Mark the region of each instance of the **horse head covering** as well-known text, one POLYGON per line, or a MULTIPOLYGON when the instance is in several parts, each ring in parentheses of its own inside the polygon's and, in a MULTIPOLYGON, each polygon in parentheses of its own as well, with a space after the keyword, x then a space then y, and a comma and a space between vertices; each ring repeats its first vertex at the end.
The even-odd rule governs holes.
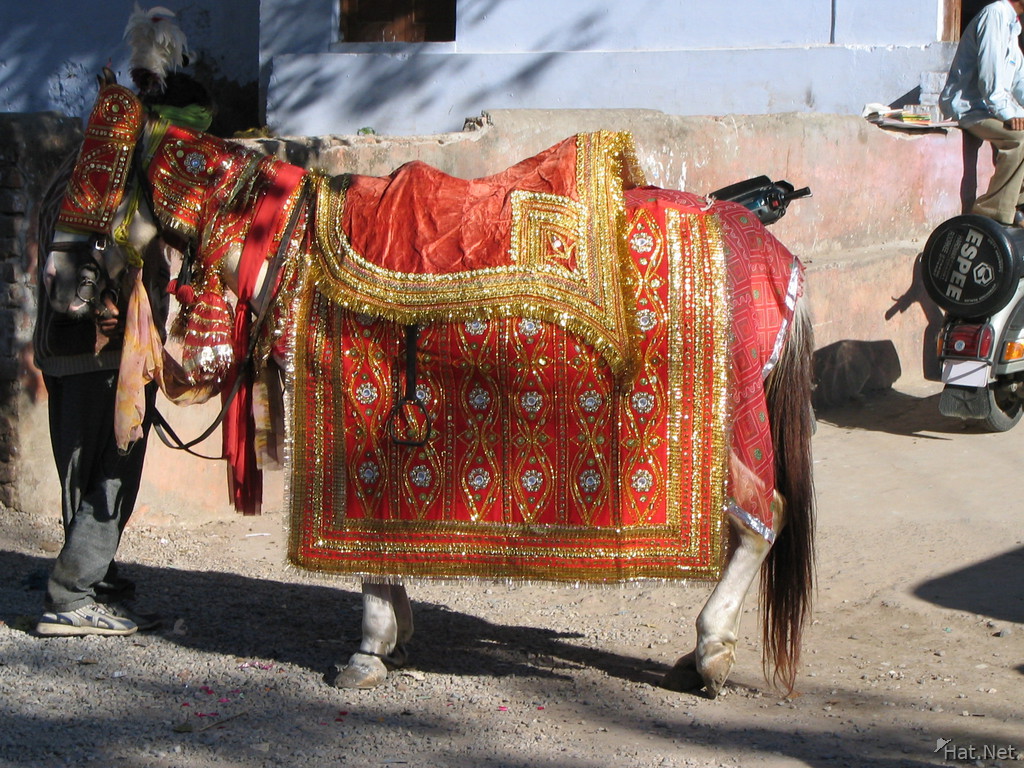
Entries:
POLYGON ((127 88, 114 83, 103 85, 86 126, 84 140, 59 213, 58 225, 72 229, 110 235, 114 216, 124 196, 134 148, 143 126, 143 110, 139 99, 127 88))

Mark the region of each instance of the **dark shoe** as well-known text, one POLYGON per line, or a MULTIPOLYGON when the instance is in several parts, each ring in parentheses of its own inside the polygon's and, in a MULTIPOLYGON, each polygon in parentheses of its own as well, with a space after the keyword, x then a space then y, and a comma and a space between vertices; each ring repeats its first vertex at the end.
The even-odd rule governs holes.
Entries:
POLYGON ((138 625, 130 619, 116 612, 109 607, 100 603, 93 603, 71 611, 57 612, 44 612, 36 627, 38 634, 46 636, 118 635, 129 635, 138 631, 138 625))
POLYGON ((1020 228, 1024 228, 1024 211, 1019 209, 1015 212, 1013 222, 1011 226, 1020 228))
POLYGON ((139 631, 146 631, 158 628, 162 623, 162 617, 156 613, 141 611, 122 603, 116 602, 110 602, 104 604, 107 610, 113 614, 121 618, 132 622, 138 627, 139 631))
POLYGON ((132 580, 118 576, 99 582, 93 586, 99 602, 114 602, 131 599, 135 594, 136 588, 135 584, 132 580))

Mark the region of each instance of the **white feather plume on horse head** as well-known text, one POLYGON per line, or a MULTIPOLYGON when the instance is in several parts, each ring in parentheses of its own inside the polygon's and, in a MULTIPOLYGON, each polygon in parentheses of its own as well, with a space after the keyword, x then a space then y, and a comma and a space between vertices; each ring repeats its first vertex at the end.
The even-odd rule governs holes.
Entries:
POLYGON ((124 36, 127 40, 131 51, 130 66, 132 79, 143 94, 156 94, 163 90, 167 74, 187 62, 188 50, 186 36, 179 26, 174 13, 165 7, 159 6, 144 10, 136 3, 125 30, 124 36))

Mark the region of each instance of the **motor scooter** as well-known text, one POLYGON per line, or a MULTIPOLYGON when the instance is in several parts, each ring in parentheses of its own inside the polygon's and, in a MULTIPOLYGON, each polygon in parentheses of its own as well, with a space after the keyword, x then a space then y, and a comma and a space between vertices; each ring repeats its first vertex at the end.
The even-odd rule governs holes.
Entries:
POLYGON ((712 192, 709 196, 719 200, 735 202, 745 206, 754 213, 762 224, 769 225, 777 221, 784 216, 792 200, 812 196, 808 186, 796 190, 790 182, 783 180, 773 181, 767 176, 762 175, 729 185, 712 192))
POLYGON ((1024 414, 1024 242, 1024 229, 1006 226, 986 217, 967 214, 951 218, 938 226, 929 237, 921 258, 924 286, 929 296, 945 313, 937 344, 943 387, 938 408, 943 415, 975 421, 988 430, 1002 432, 1014 427, 1024 414))

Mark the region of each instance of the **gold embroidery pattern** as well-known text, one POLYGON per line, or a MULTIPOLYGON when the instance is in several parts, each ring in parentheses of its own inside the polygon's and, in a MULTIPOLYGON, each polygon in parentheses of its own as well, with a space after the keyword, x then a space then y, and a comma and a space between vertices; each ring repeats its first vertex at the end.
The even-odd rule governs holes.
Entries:
POLYGON ((511 191, 513 219, 508 265, 446 274, 417 274, 398 272, 373 262, 355 250, 340 226, 347 180, 318 177, 313 182, 317 191, 316 268, 321 289, 344 308, 381 316, 402 324, 526 316, 548 321, 580 335, 607 359, 617 375, 629 378, 635 366, 636 330, 631 309, 627 311, 625 297, 630 295, 627 251, 621 237, 624 224, 623 187, 642 183, 642 175, 636 167, 631 134, 604 132, 579 135, 576 144, 577 199, 554 194, 511 191))
MULTIPOLYGON (((385 444, 367 429, 366 424, 383 424, 388 414, 388 389, 392 384, 384 350, 397 350, 398 341, 393 328, 370 317, 329 312, 326 297, 319 297, 323 303, 318 318, 325 314, 338 324, 330 326, 331 337, 322 339, 326 343, 342 334, 353 342, 345 352, 343 378, 337 382, 335 392, 343 392, 349 418, 344 422, 353 426, 354 462, 349 469, 360 504, 369 518, 382 516, 390 499, 385 490, 393 486, 394 480, 389 474, 390 465, 385 444)), ((339 487, 337 493, 345 493, 344 487, 339 487)))
MULTIPOLYGON (((668 371, 666 362, 683 353, 676 349, 674 357, 665 346, 673 325, 668 306, 683 308, 683 304, 671 305, 663 277, 667 259, 665 236, 651 212, 645 209, 637 209, 631 218, 627 239, 634 254, 633 268, 636 284, 637 324, 646 341, 641 346, 641 372, 626 394, 620 418, 622 423, 622 484, 623 504, 631 505, 640 519, 651 525, 672 521, 673 501, 666 503, 661 493, 670 484, 665 472, 666 466, 677 466, 682 474, 689 472, 689 467, 679 465, 680 457, 668 458, 667 447, 670 439, 664 425, 669 412, 668 371), (667 521, 655 516, 660 511, 669 513, 667 521)), ((684 270, 688 267, 678 252, 671 269, 684 270)))
POLYGON ((87 123, 83 143, 60 210, 58 223, 67 227, 93 232, 110 233, 114 216, 123 198, 136 142, 141 132, 143 119, 141 103, 128 88, 114 84, 103 87, 87 123))
POLYGON ((722 554, 722 514, 725 504, 729 407, 730 315, 722 233, 714 216, 675 210, 641 212, 631 218, 629 234, 637 245, 653 242, 644 254, 634 245, 637 314, 644 333, 637 382, 625 392, 617 388, 609 367, 594 349, 554 326, 527 317, 435 324, 423 330, 420 364, 438 437, 430 443, 434 452, 391 445, 382 426, 400 380, 400 328, 385 321, 360 322, 356 314, 330 306, 313 288, 299 298, 298 325, 309 332, 295 337, 293 425, 291 508, 293 518, 290 557, 297 565, 319 571, 389 575, 531 579, 599 582, 636 579, 717 578, 722 554), (387 454, 377 485, 344 484, 367 460, 378 462, 387 454), (354 392, 368 380, 381 387, 380 404, 356 413, 354 392), (344 400, 349 421, 325 424, 339 398, 344 400), (346 361, 345 375, 330 374, 327 359, 346 361), (652 469, 649 483, 633 483, 636 470, 652 469), (414 467, 427 468, 412 482, 414 467), (386 511, 375 505, 382 494, 386 511))
POLYGON ((493 363, 487 351, 496 349, 502 324, 498 322, 478 321, 452 324, 456 336, 455 345, 464 351, 463 360, 452 371, 454 381, 443 383, 439 391, 448 391, 451 386, 457 393, 457 404, 446 425, 456 434, 455 455, 464 457, 456 469, 462 499, 473 522, 494 521, 485 516, 490 509, 500 507, 498 493, 501 486, 499 479, 503 470, 498 448, 501 425, 508 422, 500 408, 498 364, 493 363))
POLYGON ((565 480, 564 473, 556 471, 558 433, 549 435, 549 422, 554 416, 555 383, 552 379, 551 362, 544 353, 560 341, 550 336, 556 329, 549 325, 537 323, 532 333, 523 333, 523 329, 510 323, 508 344, 518 353, 509 360, 510 373, 509 384, 513 394, 508 398, 510 434, 510 487, 512 504, 507 521, 513 523, 535 524, 543 510, 554 502, 557 508, 556 486, 560 487, 565 480))

